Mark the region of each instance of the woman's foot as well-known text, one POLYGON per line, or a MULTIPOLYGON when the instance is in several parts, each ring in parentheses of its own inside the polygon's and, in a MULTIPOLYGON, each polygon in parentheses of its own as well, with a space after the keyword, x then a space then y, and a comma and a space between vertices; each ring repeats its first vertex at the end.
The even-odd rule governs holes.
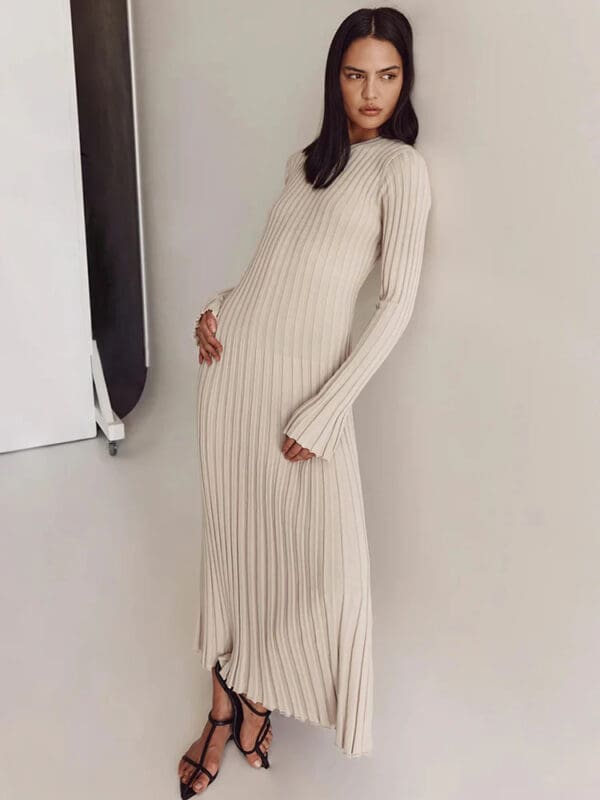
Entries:
MULTIPOLYGON (((197 763, 200 759, 204 745, 212 727, 214 730, 203 761, 203 765, 212 775, 216 775, 220 765, 224 748, 232 734, 233 724, 213 726, 207 721, 200 738, 193 742, 185 755, 197 763)), ((230 699, 215 677, 213 667, 213 700, 211 712, 215 720, 233 719, 234 710, 230 699)), ((178 774, 183 783, 187 785, 196 768, 182 758, 179 763, 178 774)), ((203 771, 199 771, 192 786, 196 793, 203 792, 208 785, 210 779, 203 771)))
MULTIPOLYGON (((254 713, 243 700, 240 699, 240 704, 243 710, 243 721, 241 726, 240 735, 241 744, 244 750, 248 750, 254 747, 257 738, 264 723, 265 717, 254 713)), ((268 730, 262 741, 258 746, 263 753, 267 754, 272 740, 272 728, 270 724, 268 730)), ((262 763, 259 755, 255 752, 245 754, 248 763, 255 767, 261 767, 262 763)), ((259 712, 266 712, 268 709, 260 703, 250 700, 249 701, 259 712)))
MULTIPOLYGON (((208 733, 214 727, 214 732, 212 736, 202 763, 205 769, 216 777, 221 761, 223 751, 232 733, 232 723, 215 727, 208 720, 201 736, 187 750, 186 755, 195 762, 199 762, 208 733)), ((183 783, 187 785, 191 777, 198 769, 182 759, 179 766, 179 776, 183 783)), ((192 785, 194 792, 198 794, 203 791, 209 785, 209 776, 199 769, 192 785)), ((216 720, 221 718, 213 714, 216 720)))

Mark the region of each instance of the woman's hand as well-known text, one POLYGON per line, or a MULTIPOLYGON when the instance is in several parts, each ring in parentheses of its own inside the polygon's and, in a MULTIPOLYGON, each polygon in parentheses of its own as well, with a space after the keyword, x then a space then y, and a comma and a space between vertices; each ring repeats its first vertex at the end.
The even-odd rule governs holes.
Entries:
POLYGON ((306 448, 304 448, 293 438, 286 436, 282 448, 283 455, 287 460, 296 461, 301 461, 308 460, 316 455, 316 454, 306 448))
POLYGON ((217 320, 211 309, 207 309, 201 316, 195 330, 196 336, 198 340, 199 354, 199 363, 207 362, 212 365, 212 357, 219 361, 223 347, 220 341, 216 338, 215 334, 217 330, 217 320))

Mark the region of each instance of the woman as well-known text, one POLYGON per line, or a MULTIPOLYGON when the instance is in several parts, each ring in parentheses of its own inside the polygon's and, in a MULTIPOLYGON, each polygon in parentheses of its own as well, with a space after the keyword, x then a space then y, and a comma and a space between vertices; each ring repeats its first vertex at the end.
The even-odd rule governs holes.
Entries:
POLYGON ((357 10, 342 23, 331 44, 326 68, 325 109, 322 129, 316 140, 287 159, 284 187, 273 206, 252 261, 235 287, 223 291, 205 303, 194 334, 199 346, 198 427, 204 511, 203 584, 196 642, 204 667, 213 671, 213 705, 202 735, 191 746, 179 764, 182 798, 202 791, 216 776, 225 744, 232 737, 251 765, 267 767, 272 735, 270 711, 336 729, 336 745, 348 758, 372 753, 372 627, 369 555, 352 410, 353 401, 406 329, 415 301, 431 199, 426 161, 413 146, 419 127, 409 96, 413 83, 412 32, 406 17, 392 8, 357 10), (380 259, 380 297, 372 318, 351 350, 350 337, 355 300, 363 282, 380 259))

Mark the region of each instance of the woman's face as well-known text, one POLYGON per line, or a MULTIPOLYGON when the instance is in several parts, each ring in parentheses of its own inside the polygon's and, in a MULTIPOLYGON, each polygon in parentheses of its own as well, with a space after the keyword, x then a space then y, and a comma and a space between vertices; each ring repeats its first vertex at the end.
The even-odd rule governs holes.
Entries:
POLYGON ((350 143, 378 135, 379 127, 392 115, 401 91, 403 79, 401 56, 398 51, 391 42, 378 40, 369 36, 354 41, 343 55, 340 73, 340 84, 344 107, 348 120, 350 143), (365 109, 372 105, 379 110, 368 115, 365 109))

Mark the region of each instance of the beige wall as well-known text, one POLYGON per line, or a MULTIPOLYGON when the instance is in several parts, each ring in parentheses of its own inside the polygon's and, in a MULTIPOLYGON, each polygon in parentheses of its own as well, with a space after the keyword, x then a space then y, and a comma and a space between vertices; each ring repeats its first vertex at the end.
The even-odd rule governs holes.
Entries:
MULTIPOLYGON (((499 4, 464 2, 403 4, 414 25, 418 77, 414 101, 422 128, 417 145, 428 161, 434 194, 425 265, 415 314, 404 338, 359 397, 355 414, 372 558, 375 664, 375 756, 349 761, 338 756, 328 731, 274 715, 273 769, 253 775, 231 744, 211 797, 394 797, 410 800, 596 800, 600 789, 600 582, 599 390, 600 204, 599 13, 592 0, 576 3, 523 0, 499 4)), ((135 13, 153 369, 144 399, 117 459, 108 459, 102 441, 16 454, 1 461, 11 566, 4 577, 5 719, 0 746, 10 800, 30 790, 55 798, 177 798, 177 760, 205 724, 210 682, 192 654, 200 543, 200 500, 193 425, 196 360, 190 327, 201 300, 240 278, 280 186, 286 155, 308 142, 318 129, 326 49, 338 23, 359 5, 337 2, 218 2, 135 0, 135 13)))

